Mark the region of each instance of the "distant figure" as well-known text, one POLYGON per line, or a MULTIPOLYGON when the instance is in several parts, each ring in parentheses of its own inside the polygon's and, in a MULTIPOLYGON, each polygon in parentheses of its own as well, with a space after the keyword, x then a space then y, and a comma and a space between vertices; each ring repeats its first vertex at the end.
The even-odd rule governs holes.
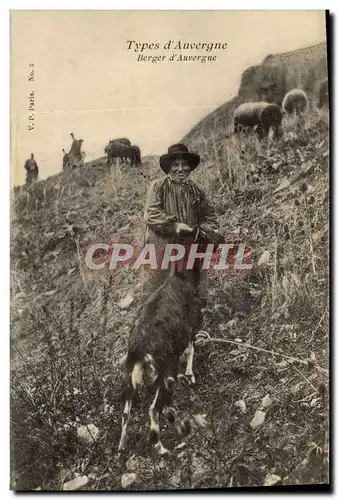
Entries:
POLYGON ((325 79, 321 81, 319 88, 318 97, 318 108, 322 108, 324 106, 329 106, 329 102, 328 85, 328 78, 325 78, 325 79))
POLYGON ((26 171, 26 184, 31 184, 37 181, 39 173, 38 166, 34 158, 34 154, 32 153, 31 152, 31 157, 25 161, 24 167, 26 171))
POLYGON ((289 115, 295 114, 298 116, 302 115, 308 108, 308 98, 306 93, 301 89, 293 89, 286 93, 282 102, 282 107, 283 111, 289 115))
POLYGON ((82 167, 84 164, 84 159, 85 153, 81 151, 83 141, 82 139, 76 140, 73 133, 70 134, 73 140, 70 150, 68 154, 68 166, 70 170, 71 170, 77 167, 82 167))
POLYGON ((282 129, 281 125, 282 121, 282 112, 279 106, 276 104, 264 102, 248 102, 242 104, 237 107, 234 113, 234 132, 235 134, 247 129, 247 127, 253 128, 257 133, 260 140, 268 137, 270 128, 273 128, 274 134, 274 139, 278 140, 282 134, 282 129))

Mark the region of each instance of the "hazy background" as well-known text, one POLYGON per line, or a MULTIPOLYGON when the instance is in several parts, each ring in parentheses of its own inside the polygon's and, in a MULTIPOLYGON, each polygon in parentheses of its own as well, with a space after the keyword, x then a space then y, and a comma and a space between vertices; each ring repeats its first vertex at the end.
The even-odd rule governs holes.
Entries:
MULTIPOLYGON (((24 161, 34 152, 40 171, 40 179, 61 171, 62 148, 69 149, 71 143, 70 132, 82 139, 87 161, 104 155, 103 149, 110 138, 126 136, 140 146, 143 155, 164 153, 169 145, 181 139, 200 119, 237 94, 242 72, 250 65, 258 64, 269 54, 293 50, 325 41, 325 11, 11 11, 11 113, 12 185, 22 184, 25 180, 24 161), (217 55, 217 61, 203 64, 199 62, 163 63, 137 62, 138 53, 127 49, 127 40, 164 44, 169 40, 188 42, 228 42, 228 48, 223 51, 182 51, 182 55, 217 55), (35 130, 28 132, 28 94, 33 87, 35 92, 35 130), (35 84, 28 83, 29 63, 35 64, 35 84)), ((144 50, 143 55, 170 55, 173 51, 160 50, 144 50)))

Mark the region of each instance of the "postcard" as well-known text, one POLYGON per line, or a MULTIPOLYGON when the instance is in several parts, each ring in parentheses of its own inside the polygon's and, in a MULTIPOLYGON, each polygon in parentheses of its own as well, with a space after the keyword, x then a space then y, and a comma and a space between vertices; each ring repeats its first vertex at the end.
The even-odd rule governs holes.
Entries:
POLYGON ((165 491, 263 489, 288 491, 288 487, 329 489, 329 351, 329 232, 330 106, 329 13, 325 11, 151 11, 12 10, 11 15, 11 358, 10 362, 11 448, 10 488, 19 491, 165 491))

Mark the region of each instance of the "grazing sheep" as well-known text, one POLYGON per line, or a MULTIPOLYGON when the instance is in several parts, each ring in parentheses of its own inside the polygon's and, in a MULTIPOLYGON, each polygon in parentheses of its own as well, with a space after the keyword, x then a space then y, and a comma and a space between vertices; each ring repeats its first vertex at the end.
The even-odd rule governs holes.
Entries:
POLYGON ((125 146, 130 147, 131 143, 129 139, 127 138, 116 138, 118 139, 109 140, 109 142, 104 151, 108 156, 107 161, 107 165, 109 165, 111 161, 115 157, 119 157, 120 150, 122 152, 128 151, 125 148, 125 146))
POLYGON ((118 139, 114 139, 109 142, 115 142, 123 144, 127 146, 131 146, 131 141, 127 138, 116 138, 118 139))
POLYGON ((272 127, 274 131, 274 138, 279 139, 282 134, 281 121, 282 123, 282 112, 279 106, 276 104, 264 102, 249 102, 241 104, 237 107, 234 113, 234 133, 240 132, 248 127, 255 128, 260 140, 268 136, 270 128, 272 127))
POLYGON ((106 146, 104 151, 107 155, 107 165, 109 166, 112 162, 114 158, 120 158, 125 161, 129 159, 132 165, 141 165, 141 152, 139 147, 134 145, 127 145, 120 142, 114 140, 110 140, 108 145, 106 146))
POLYGON ((134 326, 129 339, 128 353, 125 362, 126 374, 123 383, 123 393, 125 404, 122 417, 122 431, 119 446, 119 454, 126 450, 127 426, 130 416, 133 397, 142 385, 146 386, 147 390, 152 393, 153 401, 149 409, 150 425, 149 439, 155 451, 160 455, 166 455, 168 451, 162 444, 160 438, 159 417, 165 408, 166 414, 174 420, 175 411, 170 407, 172 399, 173 386, 178 375, 179 365, 179 358, 188 346, 188 357, 185 375, 190 383, 196 383, 192 368, 193 363, 194 347, 193 341, 202 321, 202 301, 199 294, 200 269, 196 268, 192 270, 172 270, 167 280, 152 294, 143 307, 140 315, 134 326))
POLYGON ((324 106, 329 106, 329 102, 328 83, 328 78, 324 78, 326 79, 322 80, 319 86, 318 97, 318 107, 321 108, 324 106))
POLYGON ((286 93, 282 102, 282 108, 285 113, 289 115, 296 113, 297 116, 299 116, 307 110, 308 106, 308 98, 305 92, 301 89, 293 89, 286 93))
POLYGON ((141 165, 141 152, 140 148, 136 145, 132 145, 131 147, 132 151, 131 159, 131 163, 135 165, 141 165))

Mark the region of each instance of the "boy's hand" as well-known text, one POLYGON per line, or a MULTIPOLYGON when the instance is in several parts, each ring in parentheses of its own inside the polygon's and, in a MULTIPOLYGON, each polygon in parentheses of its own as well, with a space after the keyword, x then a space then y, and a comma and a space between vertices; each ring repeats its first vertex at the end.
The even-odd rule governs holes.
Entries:
POLYGON ((195 230, 186 224, 184 223, 177 223, 175 229, 177 235, 179 235, 183 233, 191 233, 195 230))

